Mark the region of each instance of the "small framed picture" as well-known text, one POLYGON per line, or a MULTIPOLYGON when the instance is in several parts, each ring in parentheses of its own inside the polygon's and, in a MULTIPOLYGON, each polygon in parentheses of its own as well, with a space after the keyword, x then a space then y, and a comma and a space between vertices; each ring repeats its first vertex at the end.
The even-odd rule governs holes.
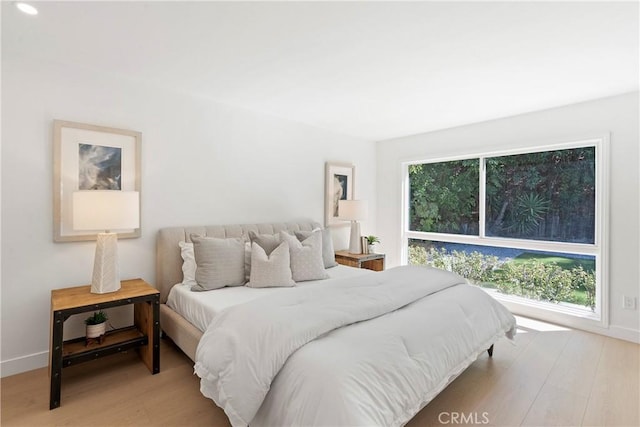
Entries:
POLYGON ((355 168, 353 164, 327 162, 325 165, 325 226, 344 226, 349 225, 349 221, 342 221, 338 219, 339 212, 338 207, 339 200, 350 200, 354 199, 355 168))
MULTIPOLYGON (((140 192, 141 188, 140 168, 141 138, 140 132, 65 121, 54 120, 54 241, 58 242, 96 240, 97 236, 96 232, 77 231, 73 229, 72 207, 72 196, 74 191, 85 190, 136 191, 140 192)), ((118 233, 118 238, 132 238, 140 236, 141 228, 118 233)))

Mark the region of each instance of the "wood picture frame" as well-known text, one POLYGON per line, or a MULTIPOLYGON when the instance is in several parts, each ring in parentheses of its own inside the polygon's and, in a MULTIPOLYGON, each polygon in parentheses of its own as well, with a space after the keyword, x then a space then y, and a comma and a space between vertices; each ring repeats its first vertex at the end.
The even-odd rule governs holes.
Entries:
MULTIPOLYGON (((74 191, 85 190, 141 191, 141 132, 59 120, 54 120, 53 131, 53 145, 54 165, 53 194, 54 242, 88 241, 97 239, 97 232, 77 231, 73 229, 72 208, 72 195, 74 191)), ((136 238, 141 236, 141 226, 134 230, 124 230, 118 233, 118 238, 136 238)))
POLYGON ((335 162, 325 162, 325 227, 345 226, 349 225, 349 221, 343 221, 338 219, 338 200, 353 200, 355 196, 355 168, 354 164, 335 162))

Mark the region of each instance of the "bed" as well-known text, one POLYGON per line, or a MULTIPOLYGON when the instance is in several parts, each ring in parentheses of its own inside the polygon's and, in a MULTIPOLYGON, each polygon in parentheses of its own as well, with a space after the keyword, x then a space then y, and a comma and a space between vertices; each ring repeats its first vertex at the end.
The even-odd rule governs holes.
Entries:
POLYGON ((516 321, 508 311, 479 288, 469 285, 460 277, 440 270, 421 267, 399 267, 379 273, 342 266, 329 269, 331 279, 297 284, 294 288, 251 289, 234 288, 192 293, 182 285, 182 261, 178 242, 190 240, 191 233, 222 238, 239 238, 252 231, 262 234, 315 230, 319 225, 311 220, 286 223, 164 228, 159 231, 157 242, 157 286, 161 293, 160 321, 162 331, 195 362, 195 371, 201 378, 201 392, 224 410, 233 425, 403 425, 485 351, 491 355, 494 342, 504 336, 514 338, 516 321))

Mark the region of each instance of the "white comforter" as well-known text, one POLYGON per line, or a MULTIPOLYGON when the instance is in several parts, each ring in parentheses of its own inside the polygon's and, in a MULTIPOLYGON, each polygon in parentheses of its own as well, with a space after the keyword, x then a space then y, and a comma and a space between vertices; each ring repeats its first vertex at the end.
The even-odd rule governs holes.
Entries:
POLYGON ((195 371, 201 379, 201 392, 222 407, 233 425, 401 425, 405 423, 499 337, 506 333, 511 337, 515 330, 515 319, 506 309, 480 289, 465 284, 465 280, 456 275, 440 270, 420 267, 400 267, 376 274, 335 281, 325 287, 303 288, 256 300, 227 309, 214 318, 202 338, 197 349, 195 371))

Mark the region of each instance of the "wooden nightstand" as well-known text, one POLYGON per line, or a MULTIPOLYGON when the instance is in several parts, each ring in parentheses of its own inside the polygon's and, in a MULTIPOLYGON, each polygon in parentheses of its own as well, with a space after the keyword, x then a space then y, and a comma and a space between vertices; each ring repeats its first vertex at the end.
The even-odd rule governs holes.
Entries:
POLYGON ((121 289, 116 292, 101 294, 90 294, 90 286, 83 286, 51 290, 51 325, 49 366, 50 384, 50 410, 60 406, 62 368, 133 348, 137 349, 142 360, 154 375, 160 371, 159 356, 159 291, 141 279, 121 281, 121 289), (125 305, 134 304, 134 320, 132 326, 107 332, 102 343, 93 342, 86 346, 85 337, 63 341, 63 324, 71 315, 125 305))
POLYGON ((363 268, 375 271, 383 271, 385 264, 385 255, 376 253, 366 254, 352 254, 345 250, 346 251, 336 251, 335 254, 336 262, 343 265, 360 268, 363 268))

